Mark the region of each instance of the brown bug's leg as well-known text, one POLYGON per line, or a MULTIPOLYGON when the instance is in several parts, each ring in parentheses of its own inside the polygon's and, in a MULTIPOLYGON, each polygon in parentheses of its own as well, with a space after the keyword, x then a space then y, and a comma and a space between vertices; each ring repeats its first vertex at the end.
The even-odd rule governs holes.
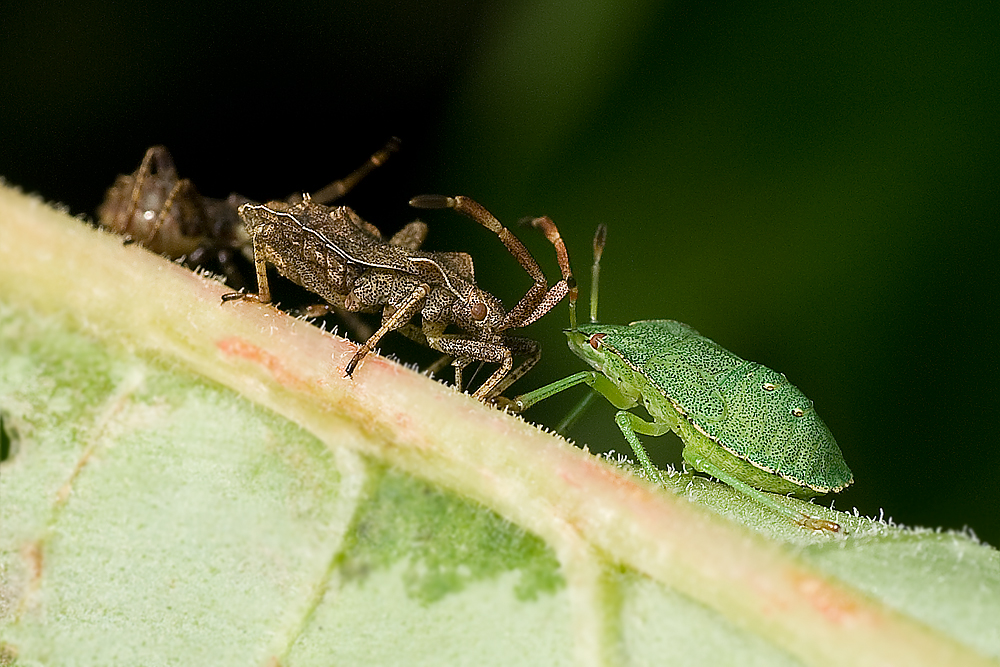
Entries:
POLYGON ((523 311, 534 311, 539 300, 548 287, 547 280, 537 263, 524 245, 485 208, 473 200, 463 196, 451 197, 436 195, 421 195, 410 200, 410 205, 419 208, 451 208, 467 216, 496 234, 534 282, 532 286, 516 307, 507 314, 506 321, 513 322, 523 317, 523 311))
POLYGON ((419 220, 415 220, 410 222, 392 236, 389 242, 390 245, 402 248, 410 251, 414 251, 418 250, 426 238, 428 231, 427 225, 419 220))
POLYGON ((460 381, 462 368, 472 361, 483 361, 501 365, 472 395, 476 400, 483 401, 493 395, 493 390, 513 368, 513 356, 510 349, 502 343, 491 343, 470 339, 460 334, 445 334, 437 337, 429 337, 429 344, 432 348, 455 357, 453 364, 456 368, 456 382, 460 381))
POLYGON ((503 340, 514 356, 525 356, 524 360, 508 374, 490 391, 490 395, 486 397, 487 401, 500 395, 511 385, 526 374, 537 364, 541 357, 541 347, 535 340, 520 337, 508 336, 503 340))
MULTIPOLYGON (((413 341, 425 347, 430 347, 428 343, 427 337, 421 328, 411 323, 407 323, 396 330, 413 341)), ((423 370, 423 374, 430 376, 434 376, 453 361, 452 355, 443 355, 423 370)))
POLYGON ((448 324, 424 320, 420 329, 412 325, 414 330, 410 336, 415 342, 421 342, 432 349, 444 352, 444 356, 432 365, 442 367, 450 360, 454 373, 454 386, 459 392, 463 391, 463 369, 471 360, 442 349, 442 346, 453 344, 448 341, 456 341, 455 346, 468 339, 461 334, 444 334, 448 324))
POLYGON ((700 457, 696 457, 688 461, 695 469, 718 479, 748 497, 756 500, 776 513, 793 521, 798 525, 811 530, 823 530, 833 533, 842 532, 842 527, 838 523, 810 515, 777 502, 772 495, 753 487, 700 457))
POLYGON ((442 355, 435 361, 429 365, 424 369, 423 374, 430 376, 436 376, 441 370, 450 365, 451 365, 455 358, 450 355, 442 355))
POLYGON ((507 313, 503 323, 503 329, 527 326, 549 311, 576 286, 569 263, 567 251, 555 224, 547 217, 536 218, 530 223, 543 232, 556 249, 557 257, 562 274, 562 280, 550 289, 542 271, 525 246, 488 211, 475 201, 463 196, 449 197, 438 195, 423 195, 411 199, 410 204, 418 208, 452 208, 479 223, 496 234, 534 282, 532 286, 515 307, 507 313))
POLYGON ((235 300, 243 300, 256 301, 263 304, 270 303, 271 299, 266 269, 266 260, 265 255, 256 238, 253 238, 254 263, 257 277, 258 290, 257 294, 249 293, 242 291, 224 294, 221 298, 223 303, 235 300))
MULTIPOLYGON (((512 384, 529 372, 538 362, 541 356, 541 350, 539 345, 536 341, 526 338, 509 336, 504 338, 504 346, 510 353, 512 358, 516 356, 525 356, 524 360, 516 367, 499 377, 495 374, 488 379, 473 395, 483 402, 491 402, 508 388, 512 384), (492 386, 488 390, 483 388, 492 386)), ((465 359, 463 366, 469 363, 472 359, 465 359)), ((456 377, 460 377, 458 369, 456 367, 456 377)))
POLYGON ((255 300, 263 304, 270 303, 271 299, 266 269, 266 261, 265 254, 257 239, 253 238, 252 243, 254 254, 254 263, 257 280, 258 290, 256 295, 246 294, 244 298, 255 300))
MULTIPOLYGON (((411 324, 405 325, 398 330, 416 343, 438 350, 437 341, 446 338, 458 340, 467 340, 462 334, 443 334, 448 324, 439 322, 424 321, 421 327, 411 324)), ((458 391, 463 391, 463 374, 464 368, 472 359, 457 359, 453 354, 445 354, 427 368, 424 373, 430 375, 436 374, 447 365, 452 365, 454 373, 454 385, 458 391)))
POLYGON ((460 392, 464 391, 463 386, 464 382, 463 377, 465 367, 470 363, 470 359, 463 359, 453 358, 451 365, 453 366, 455 388, 460 392))
POLYGON ((181 193, 193 190, 193 183, 188 179, 183 179, 174 184, 160 209, 155 222, 148 234, 148 238, 141 242, 145 247, 152 247, 154 241, 159 233, 178 197, 181 193))
POLYGON ((312 195, 312 201, 321 204, 327 204, 339 198, 351 190, 364 178, 387 160, 392 153, 400 149, 400 139, 392 137, 385 146, 371 156, 363 165, 347 176, 324 187, 312 195))
POLYGON ((502 348, 503 354, 501 362, 501 367, 476 390, 473 394, 473 398, 481 402, 485 402, 495 394, 494 388, 509 374, 513 364, 513 358, 508 349, 502 348))
POLYGON ((345 376, 350 377, 362 359, 372 351, 382 337, 390 331, 398 329, 412 318, 422 307, 430 291, 430 286, 426 284, 421 284, 412 292, 403 304, 394 312, 383 320, 382 326, 362 345, 358 349, 345 368, 345 376))
POLYGON ((133 175, 133 186, 128 206, 125 211, 124 219, 125 223, 120 233, 125 237, 127 241, 132 240, 131 230, 134 217, 145 183, 155 172, 169 178, 176 178, 176 171, 170 155, 165 146, 157 145, 149 148, 145 153, 139 167, 133 175))

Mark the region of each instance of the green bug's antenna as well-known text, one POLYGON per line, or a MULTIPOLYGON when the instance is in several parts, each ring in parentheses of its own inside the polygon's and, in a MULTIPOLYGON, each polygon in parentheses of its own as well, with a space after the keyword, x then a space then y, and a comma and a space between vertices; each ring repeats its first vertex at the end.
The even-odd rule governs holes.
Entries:
POLYGON ((579 294, 579 289, 575 287, 570 290, 569 297, 569 307, 570 331, 575 331, 577 328, 576 306, 579 294))
MULTIPOLYGON (((600 262, 606 241, 607 233, 607 227, 605 223, 600 223, 596 230, 593 242, 593 259, 590 304, 590 319, 591 323, 597 323, 598 290, 600 267, 600 262)), ((575 313, 571 310, 571 318, 575 320, 575 313)), ((575 328, 575 321, 572 326, 575 328)))

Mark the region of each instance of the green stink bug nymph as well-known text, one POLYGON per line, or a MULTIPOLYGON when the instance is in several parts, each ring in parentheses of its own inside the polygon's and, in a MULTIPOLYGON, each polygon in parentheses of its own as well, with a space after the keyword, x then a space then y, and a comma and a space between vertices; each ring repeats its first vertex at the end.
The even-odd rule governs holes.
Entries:
POLYGON ((570 349, 596 370, 578 373, 513 399, 509 408, 517 412, 577 384, 586 384, 606 397, 618 410, 616 421, 650 480, 663 482, 659 471, 653 466, 636 434, 658 436, 673 430, 683 442, 683 460, 693 468, 718 479, 800 525, 816 530, 841 531, 839 524, 792 509, 765 493, 787 494, 802 498, 838 492, 854 481, 832 434, 816 413, 811 402, 781 374, 762 365, 741 359, 685 324, 670 320, 637 321, 627 325, 596 324, 599 265, 607 230, 602 224, 595 235, 591 301, 591 324, 576 326, 576 292, 570 296, 570 327, 566 332, 570 349), (653 419, 649 422, 629 411, 641 404, 653 419))

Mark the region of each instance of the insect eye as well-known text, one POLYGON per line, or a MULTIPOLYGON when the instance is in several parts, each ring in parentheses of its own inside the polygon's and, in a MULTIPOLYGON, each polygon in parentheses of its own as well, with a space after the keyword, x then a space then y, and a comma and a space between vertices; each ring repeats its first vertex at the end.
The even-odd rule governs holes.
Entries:
POLYGON ((483 321, 487 317, 488 311, 486 305, 481 302, 477 302, 470 308, 470 314, 475 321, 483 321))
POLYGON ((791 410, 791 414, 796 417, 803 417, 805 413, 802 409, 798 408, 794 408, 791 410))
POLYGON ((605 333, 599 333, 591 336, 588 342, 592 347, 596 350, 600 349, 601 342, 606 335, 605 333))
POLYGON ((766 382, 762 384, 762 389, 769 392, 773 391, 776 389, 776 385, 775 385, 771 383, 766 383, 766 382))

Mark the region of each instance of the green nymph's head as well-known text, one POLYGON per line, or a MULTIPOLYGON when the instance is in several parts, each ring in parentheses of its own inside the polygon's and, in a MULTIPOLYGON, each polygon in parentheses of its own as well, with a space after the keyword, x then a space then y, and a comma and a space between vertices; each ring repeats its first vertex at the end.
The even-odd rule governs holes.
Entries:
POLYGON ((597 371, 603 372, 607 355, 607 351, 601 344, 602 339, 608 335, 628 327, 621 325, 599 324, 585 324, 573 329, 564 330, 568 340, 568 345, 572 352, 584 360, 597 371))

